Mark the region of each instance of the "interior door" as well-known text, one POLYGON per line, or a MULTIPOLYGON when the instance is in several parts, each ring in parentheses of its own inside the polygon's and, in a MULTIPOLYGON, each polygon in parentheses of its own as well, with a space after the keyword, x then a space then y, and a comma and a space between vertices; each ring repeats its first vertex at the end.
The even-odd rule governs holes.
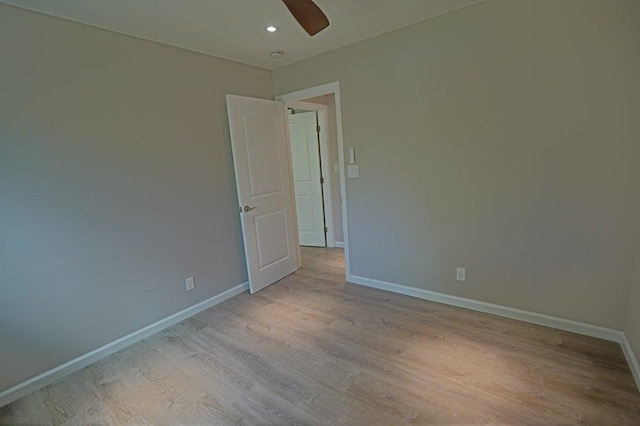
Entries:
POLYGON ((294 205, 290 172, 290 156, 288 147, 284 104, 274 101, 227 95, 227 105, 237 188, 248 273, 251 293, 254 293, 296 271, 298 267, 298 250, 294 218, 294 205))
POLYGON ((315 112, 305 112, 288 115, 295 195, 299 239, 300 245, 307 246, 326 247, 325 225, 319 143, 317 129, 317 120, 315 112))

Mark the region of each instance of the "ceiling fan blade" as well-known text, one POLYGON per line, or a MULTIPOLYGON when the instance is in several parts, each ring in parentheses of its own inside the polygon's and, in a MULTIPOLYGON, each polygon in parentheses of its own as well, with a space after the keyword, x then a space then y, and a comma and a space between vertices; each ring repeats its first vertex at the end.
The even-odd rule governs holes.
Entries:
POLYGON ((329 26, 329 21, 327 17, 319 7, 311 0, 282 0, 293 16, 310 36, 313 36, 329 26))

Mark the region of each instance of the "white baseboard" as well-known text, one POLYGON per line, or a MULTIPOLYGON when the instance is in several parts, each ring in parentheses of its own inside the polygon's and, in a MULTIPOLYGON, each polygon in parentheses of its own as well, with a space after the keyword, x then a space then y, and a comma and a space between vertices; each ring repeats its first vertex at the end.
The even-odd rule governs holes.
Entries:
POLYGON ((239 294, 249 289, 249 283, 246 282, 204 301, 183 310, 145 327, 59 366, 52 369, 0 393, 0 407, 4 406, 59 379, 141 340, 213 306, 239 294))
MULTIPOLYGON (((640 391, 640 364, 624 332, 593 325, 488 303, 443 294, 354 275, 350 275, 346 280, 353 283, 437 302, 541 325, 620 343, 638 388, 640 391)), ((245 291, 249 289, 248 283, 244 283, 170 316, 70 361, 0 393, 0 408, 59 379, 179 322, 245 291)))
POLYGON ((640 391, 640 365, 636 356, 626 335, 627 334, 623 334, 623 341, 621 345, 623 352, 628 363, 636 384, 640 391))
POLYGON ((339 248, 344 248, 344 242, 336 241, 335 244, 336 247, 339 248))
POLYGON ((441 303, 527 322, 614 342, 619 343, 629 366, 638 389, 640 392, 640 365, 636 356, 625 333, 621 331, 575 321, 517 309, 459 297, 406 286, 354 275, 347 276, 347 281, 356 284, 428 300, 441 303))
POLYGON ((623 342, 624 334, 620 331, 580 322, 517 309, 459 297, 377 280, 359 276, 352 275, 346 278, 348 282, 411 296, 468 309, 500 316, 549 327, 585 335, 619 343, 623 342))

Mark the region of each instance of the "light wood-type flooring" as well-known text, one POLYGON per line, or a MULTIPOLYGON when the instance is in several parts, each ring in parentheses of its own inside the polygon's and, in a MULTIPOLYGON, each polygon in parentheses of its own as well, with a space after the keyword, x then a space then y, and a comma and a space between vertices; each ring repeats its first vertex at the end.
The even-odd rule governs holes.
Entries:
POLYGON ((0 424, 40 424, 269 425, 292 424, 327 425, 470 424, 549 425, 563 424, 640 425, 640 395, 618 344, 345 283, 341 249, 303 249, 303 269, 255 295, 242 294, 102 360, 1 409, 0 424))

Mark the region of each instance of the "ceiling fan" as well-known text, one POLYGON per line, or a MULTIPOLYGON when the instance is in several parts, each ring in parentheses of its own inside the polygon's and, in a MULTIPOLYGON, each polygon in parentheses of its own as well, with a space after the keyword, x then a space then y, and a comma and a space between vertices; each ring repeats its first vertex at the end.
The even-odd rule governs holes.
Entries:
POLYGON ((293 16, 308 34, 312 36, 318 33, 329 26, 329 20, 322 10, 311 0, 282 0, 293 16))

